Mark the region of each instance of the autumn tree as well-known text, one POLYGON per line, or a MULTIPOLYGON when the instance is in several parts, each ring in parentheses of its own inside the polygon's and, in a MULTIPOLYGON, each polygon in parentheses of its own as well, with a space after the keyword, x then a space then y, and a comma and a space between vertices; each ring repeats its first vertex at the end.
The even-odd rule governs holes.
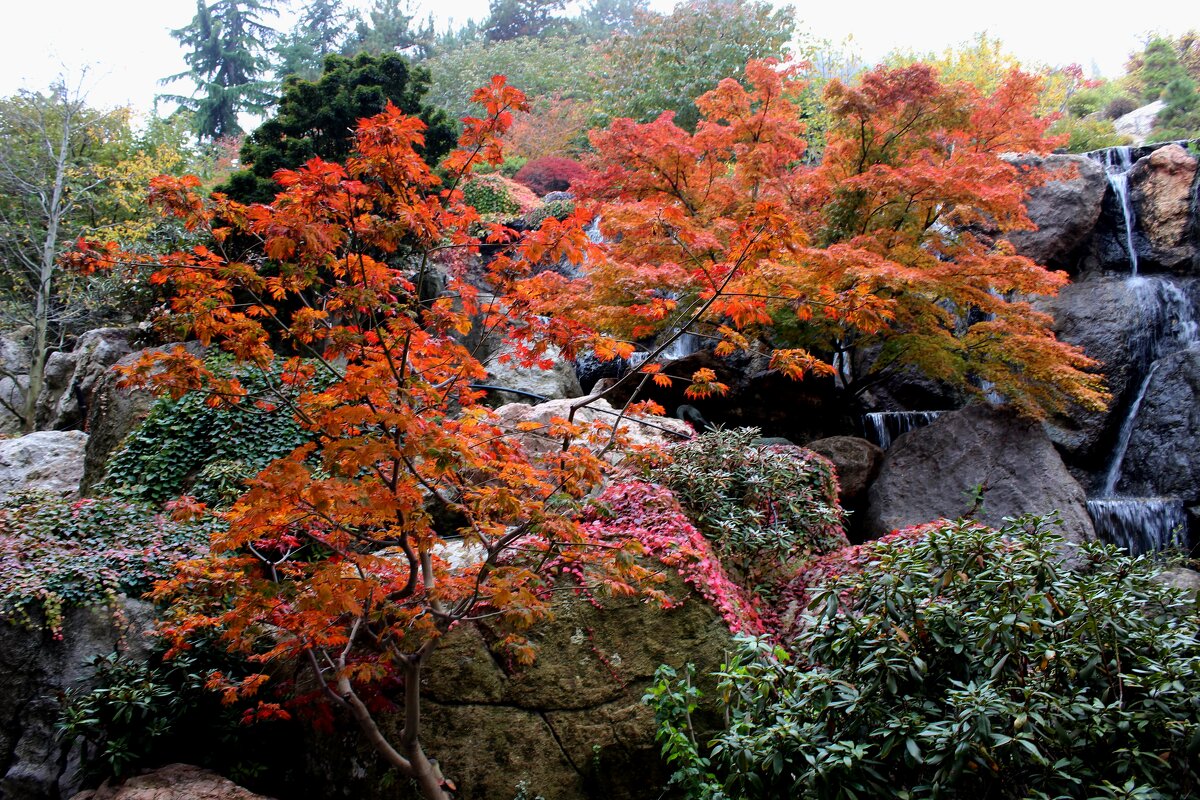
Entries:
MULTIPOLYGON (((145 356, 125 377, 171 392, 206 391, 212 403, 285 404, 313 441, 264 469, 224 518, 229 529, 213 538, 208 557, 182 564, 178 576, 155 592, 171 605, 165 632, 179 651, 205 630, 257 663, 293 660, 307 670, 328 701, 352 718, 386 762, 429 798, 449 798, 452 784, 423 750, 420 685, 430 655, 450 626, 485 618, 500 631, 503 656, 524 663, 533 656, 522 632, 547 614, 555 591, 629 592, 649 574, 633 557, 639 546, 575 523, 572 513, 605 471, 584 427, 559 418, 541 433, 561 439, 562 447, 540 457, 524 450, 470 385, 487 374, 463 340, 474 324, 510 341, 527 364, 541 360, 550 342, 569 354, 584 345, 610 357, 631 349, 551 314, 552 287, 562 279, 538 265, 579 258, 590 248, 582 213, 523 234, 483 222, 458 189, 478 164, 502 160, 499 136, 526 101, 499 76, 475 95, 488 115, 466 120, 460 147, 446 159, 441 181, 421 156, 426 125, 391 105, 358 127, 355 153, 344 166, 317 158, 277 176, 284 190, 270 206, 200 196, 198 179, 158 179, 153 199, 211 243, 158 259, 155 280, 173 290, 168 327, 225 350, 248 369, 260 369, 268 391, 251 398, 238 380, 217 374, 182 348, 145 356), (481 229, 491 243, 508 243, 473 283, 452 274, 446 296, 425 303, 415 290, 437 259, 452 265, 479 248, 481 229), (402 729, 389 740, 375 717, 376 698, 389 695, 388 679, 399 680, 402 729), (381 260, 402 247, 411 257, 402 267, 381 260), (271 344, 295 354, 277 358, 271 344)), ((85 270, 137 259, 112 245, 86 244, 75 259, 85 270)), ((238 681, 212 676, 231 695, 261 699, 260 716, 283 713, 259 692, 266 674, 238 681)), ((186 501, 176 505, 180 514, 200 510, 186 501)), ((600 425, 604 444, 612 440, 611 427, 600 425)))
MULTIPOLYGON (((1026 298, 1055 292, 1067 279, 1017 254, 999 235, 1031 226, 1023 205, 1027 185, 1037 180, 1000 156, 1013 152, 1047 153, 1056 143, 1043 135, 1048 122, 1034 115, 1039 80, 1014 70, 991 95, 964 83, 943 85, 927 65, 869 72, 855 88, 834 80, 824 94, 832 119, 826 154, 818 166, 804 166, 805 140, 795 105, 803 89, 794 72, 760 60, 747 66, 745 85, 730 79, 696 101, 700 117, 694 135, 676 124, 669 113, 643 125, 624 119, 593 135, 599 174, 585 194, 600 202, 602 228, 610 239, 605 258, 592 265, 585 283, 560 299, 564 313, 633 340, 659 334, 659 344, 689 329, 716 342, 717 355, 754 350, 770 356, 770 366, 791 377, 829 376, 852 397, 904 364, 975 393, 996 392, 1024 412, 1036 415, 1076 402, 1093 406, 1104 400, 1093 365, 1078 349, 1054 340, 1048 316, 1035 311, 1026 298)), ((722 391, 709 369, 691 376, 691 396, 722 391)))

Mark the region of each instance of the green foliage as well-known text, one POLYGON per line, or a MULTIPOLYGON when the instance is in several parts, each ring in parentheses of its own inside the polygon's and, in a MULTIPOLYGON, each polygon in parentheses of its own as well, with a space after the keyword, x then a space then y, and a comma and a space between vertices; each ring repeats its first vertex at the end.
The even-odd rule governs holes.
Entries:
POLYGON ((781 576, 792 574, 797 565, 816 555, 827 553, 846 544, 832 466, 820 456, 797 448, 754 445, 760 431, 751 428, 712 431, 671 448, 671 463, 652 470, 650 478, 670 487, 699 530, 713 543, 726 568, 749 588, 769 595, 781 576))
POLYGON ((1139 70, 1131 75, 1141 86, 1143 100, 1148 103, 1159 99, 1172 82, 1188 78, 1187 72, 1180 60, 1172 41, 1161 37, 1155 37, 1146 45, 1139 70))
POLYGON ((465 202, 473 207, 486 219, 511 219, 533 211, 540 203, 539 199, 527 188, 499 174, 485 174, 474 177, 462 186, 465 202))
POLYGON ((432 16, 419 25, 414 25, 415 16, 411 11, 411 5, 403 0, 374 0, 364 17, 358 18, 354 33, 345 49, 350 53, 364 52, 374 55, 395 54, 402 51, 406 53, 414 52, 418 55, 426 55, 434 38, 434 29, 432 16))
POLYGON ((489 0, 489 16, 483 25, 483 31, 486 38, 491 41, 502 41, 525 37, 542 37, 557 28, 563 28, 564 22, 558 15, 565 8, 566 0, 489 0))
POLYGON ((276 0, 197 0, 197 13, 189 24, 170 33, 183 47, 188 71, 164 78, 163 82, 168 83, 187 78, 195 84, 197 92, 190 96, 170 95, 166 98, 193 112, 197 134, 201 139, 212 141, 241 131, 238 119, 239 113, 263 113, 275 100, 271 82, 264 79, 270 67, 267 52, 275 31, 263 21, 265 17, 276 15, 276 0))
POLYGON ((679 4, 668 16, 648 17, 634 32, 614 38, 606 47, 599 105, 611 117, 629 117, 639 121, 650 121, 664 111, 674 112, 677 125, 693 131, 700 115, 693 101, 726 78, 741 78, 748 60, 783 56, 796 27, 792 7, 776 8, 761 0, 691 0, 679 4))
POLYGON ((1156 118, 1153 132, 1147 141, 1172 141, 1200 137, 1200 94, 1194 81, 1189 78, 1179 78, 1168 85, 1163 96, 1165 106, 1156 118))
POLYGON ((575 200, 561 199, 544 203, 526 215, 525 220, 527 227, 532 228, 539 227, 545 219, 552 217, 561 220, 565 219, 574 212, 576 205, 575 200))
POLYGON ((64 608, 110 602, 119 594, 136 597, 149 590, 154 582, 170 574, 175 561, 197 555, 207 544, 214 522, 172 522, 142 506, 110 499, 71 501, 55 496, 27 493, 11 495, 0 504, 0 615, 31 626, 40 622, 61 637, 64 608))
POLYGON ((201 502, 223 507, 245 491, 242 481, 255 475, 270 462, 287 455, 309 439, 283 403, 269 410, 259 407, 255 398, 280 403, 272 394, 278 383, 278 374, 267 378, 248 368, 231 371, 227 366, 222 372, 236 376, 250 396, 235 406, 215 408, 207 404, 203 393, 189 393, 176 400, 166 397, 157 400, 145 422, 130 434, 108 464, 105 479, 98 491, 118 497, 159 506, 187 491, 201 502))
POLYGON ((788 648, 793 656, 760 640, 748 642, 716 676, 728 709, 727 725, 705 746, 698 746, 686 713, 700 698, 668 670, 648 697, 657 712, 665 755, 678 765, 678 780, 693 798, 1105 798, 1169 798, 1191 796, 1200 788, 1200 638, 1200 611, 1184 594, 1155 580, 1159 565, 1093 542, 1080 547, 1081 569, 1068 569, 1061 558, 1067 545, 1044 518, 1026 517, 998 531, 961 521, 911 529, 828 558, 814 570, 796 600, 808 610, 788 648))
POLYGON ((310 0, 300 13, 293 29, 274 47, 277 60, 276 75, 281 82, 291 75, 296 75, 305 80, 319 79, 325 57, 340 52, 348 37, 350 15, 345 11, 342 0, 310 0))
POLYGON ((389 100, 406 113, 419 116, 427 125, 424 159, 434 166, 453 145, 454 129, 444 114, 424 104, 430 76, 424 68, 412 67, 406 59, 393 53, 375 56, 362 52, 352 59, 334 55, 326 58, 324 71, 315 83, 293 76, 285 82, 278 113, 248 136, 241 150, 242 161, 250 166, 232 175, 227 185, 217 188, 240 202, 271 202, 279 189, 272 176, 280 169, 295 169, 314 157, 342 164, 353 149, 353 133, 358 120, 381 112, 389 100))
POLYGON ((477 87, 487 84, 495 73, 505 75, 510 84, 519 88, 531 98, 559 97, 592 102, 599 92, 596 76, 601 67, 601 55, 582 37, 548 36, 541 38, 520 38, 497 42, 475 41, 442 53, 426 61, 432 77, 429 101, 447 111, 453 119, 477 115, 478 108, 470 105, 469 98, 477 87))
MULTIPOLYGON (((93 657, 85 664, 93 670, 88 687, 70 687, 62 698, 58 725, 59 737, 82 745, 81 770, 85 782, 97 782, 109 777, 124 778, 144 768, 180 760, 217 770, 241 783, 274 772, 269 767, 282 743, 281 731, 247 726, 244 704, 227 705, 205 685, 213 670, 236 675, 250 674, 247 664, 227 655, 221 647, 206 644, 166 660, 157 652, 144 659, 133 659, 117 653, 93 657)), ((286 779, 275 772, 272 783, 277 792, 286 779)))
POLYGON ((1111 120, 1105 119, 1084 119, 1073 117, 1062 117, 1050 127, 1049 133, 1053 135, 1065 134, 1069 137, 1066 146, 1067 151, 1073 153, 1081 153, 1104 148, 1131 144, 1131 138, 1116 131, 1111 120))

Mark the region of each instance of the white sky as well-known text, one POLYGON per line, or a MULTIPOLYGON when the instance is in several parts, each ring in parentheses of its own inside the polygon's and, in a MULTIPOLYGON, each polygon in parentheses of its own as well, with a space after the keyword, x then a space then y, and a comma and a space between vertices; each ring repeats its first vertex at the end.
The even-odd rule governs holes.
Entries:
MULTIPOLYGON (((1140 48, 1150 32, 1177 34, 1200 25, 1200 9, 1193 0, 1157 0, 1137 10, 1124 3, 1124 13, 1103 13, 1098 4, 1081 11, 1082 4, 1048 0, 1009 0, 1003 3, 984 3, 977 0, 858 0, 800 4, 801 27, 819 37, 840 40, 852 34, 856 49, 870 64, 895 47, 934 52, 968 40, 985 29, 1026 63, 1080 64, 1089 75, 1094 65, 1104 76, 1117 76, 1128 53, 1140 48)), ((186 80, 164 90, 157 79, 186 69, 176 42, 167 31, 185 24, 194 16, 195 0, 4 0, 0 47, 0 96, 22 88, 44 88, 60 73, 77 76, 85 66, 88 71, 83 83, 94 106, 131 105, 140 110, 150 109, 155 95, 164 91, 191 92, 186 80)), ((432 11, 441 24, 486 16, 487 0, 417 0, 420 17, 432 11)), ((655 9, 669 9, 674 0, 653 0, 655 9)))

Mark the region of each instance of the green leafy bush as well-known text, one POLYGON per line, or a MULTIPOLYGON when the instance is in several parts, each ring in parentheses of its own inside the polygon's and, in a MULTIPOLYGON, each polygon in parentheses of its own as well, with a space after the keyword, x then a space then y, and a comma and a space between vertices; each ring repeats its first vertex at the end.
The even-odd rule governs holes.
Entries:
POLYGON ((525 223, 530 228, 537 228, 547 219, 551 217, 560 220, 566 219, 573 213, 576 207, 576 201, 568 199, 557 199, 547 202, 525 215, 525 223))
POLYGON ((199 554, 207 545, 213 521, 181 523, 167 519, 141 506, 111 499, 70 501, 56 496, 30 493, 11 496, 0 504, 0 615, 28 625, 41 620, 59 637, 65 607, 93 605, 112 601, 119 594, 138 596, 149 590, 154 582, 170 573, 176 561, 199 554))
POLYGON ((746 586, 760 593, 770 594, 780 577, 793 574, 797 566, 809 558, 846 546, 832 465, 821 456, 801 448, 754 445, 760 431, 751 428, 712 431, 671 448, 671 463, 651 470, 651 478, 670 487, 701 532, 712 541, 726 568, 746 586))
POLYGON ((728 707, 728 724, 703 748, 686 720, 700 693, 666 670, 651 695, 667 756, 679 765, 676 778, 693 798, 1179 798, 1200 792, 1200 611, 1182 593, 1155 581, 1156 564, 1092 542, 1079 549, 1084 566, 1074 571, 1062 565, 1064 543, 1043 518, 1023 518, 998 531, 962 521, 912 528, 820 561, 795 587, 808 608, 786 650, 752 639, 717 676, 728 707))
POLYGON ((273 399, 272 386, 278 385, 278 375, 267 377, 246 368, 235 373, 227 369, 224 374, 235 375, 250 395, 237 406, 215 408, 206 404, 204 394, 190 393, 176 400, 166 397, 158 399, 144 423, 131 433, 108 463, 105 478, 97 492, 157 506, 186 492, 212 506, 227 505, 244 491, 242 481, 253 476, 273 460, 287 455, 309 438, 282 403, 267 411, 255 402, 255 398, 273 399))
POLYGON ((498 173, 492 173, 473 177, 462 188, 466 202, 473 207, 486 219, 511 219, 531 211, 540 204, 540 200, 526 187, 498 173))

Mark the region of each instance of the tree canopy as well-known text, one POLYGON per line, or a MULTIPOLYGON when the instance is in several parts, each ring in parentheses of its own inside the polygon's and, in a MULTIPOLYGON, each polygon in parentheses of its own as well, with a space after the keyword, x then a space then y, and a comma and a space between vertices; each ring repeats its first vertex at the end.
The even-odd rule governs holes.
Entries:
POLYGON ((240 202, 270 202, 280 189, 273 176, 280 169, 295 169, 315 156, 334 162, 344 161, 353 149, 355 127, 358 120, 376 115, 390 103, 404 112, 418 117, 428 126, 422 142, 427 162, 435 165, 451 148, 454 138, 453 127, 445 114, 426 105, 429 76, 427 70, 394 53, 375 55, 361 53, 352 58, 328 55, 321 78, 311 82, 294 75, 286 80, 278 112, 247 137, 240 156, 247 167, 233 175, 221 190, 240 202))

